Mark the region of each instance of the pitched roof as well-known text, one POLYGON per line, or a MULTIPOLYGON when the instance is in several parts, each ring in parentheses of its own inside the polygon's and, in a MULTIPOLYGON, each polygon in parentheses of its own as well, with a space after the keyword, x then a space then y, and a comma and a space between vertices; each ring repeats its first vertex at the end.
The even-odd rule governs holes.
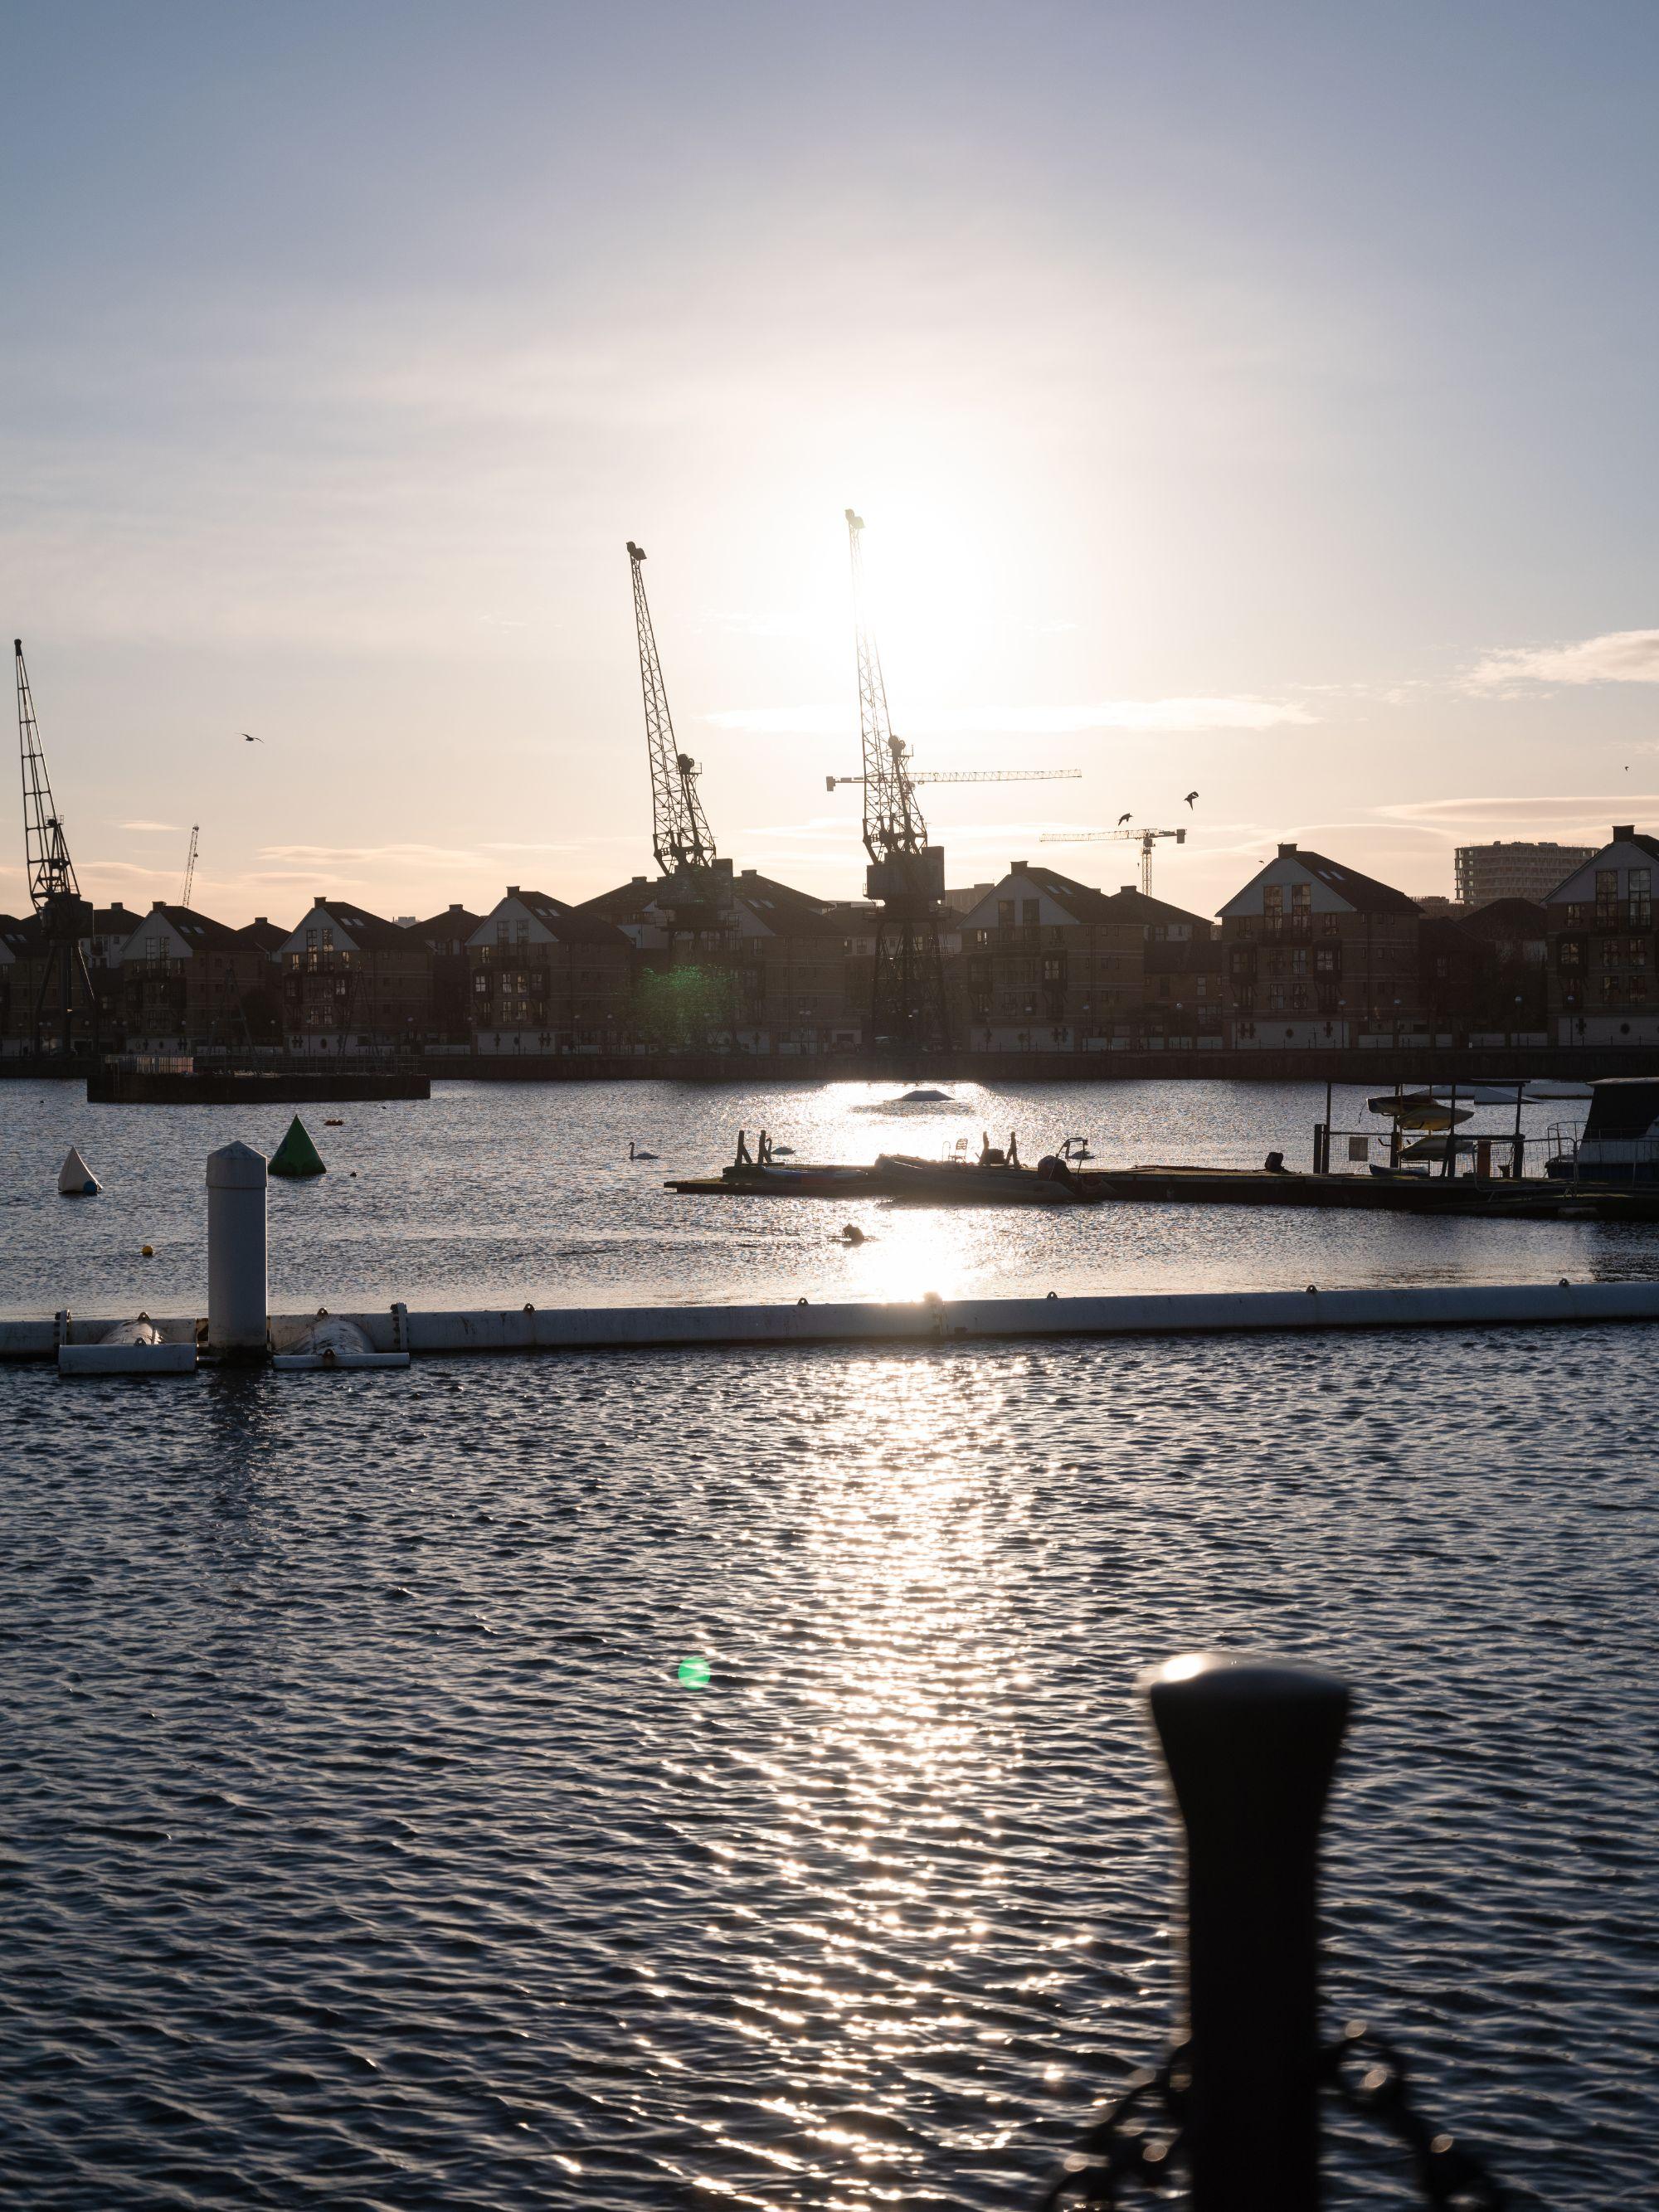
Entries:
POLYGON ((453 905, 424 921, 419 921, 405 926, 405 934, 419 938, 429 945, 452 942, 458 938, 464 939, 481 926, 483 917, 459 905, 453 905))
POLYGON ((166 921, 193 952, 235 950, 240 933, 214 919, 182 906, 158 903, 147 915, 131 915, 131 927, 127 936, 136 936, 147 922, 158 916, 166 921))
POLYGON ((1358 913, 1416 915, 1421 912, 1414 901, 1392 887, 1298 845, 1278 856, 1294 860, 1358 913))
POLYGON ((602 916, 584 911, 544 894, 520 889, 511 894, 552 937, 561 943, 629 948, 629 942, 619 930, 602 916))
MULTIPOLYGON (((734 904, 742 904, 766 928, 781 936, 845 936, 848 927, 847 915, 832 910, 828 903, 750 869, 729 878, 725 887, 734 904)), ((614 924, 641 923, 647 920, 650 908, 668 904, 672 888, 667 878, 637 878, 582 902, 577 911, 599 915, 614 924)))
POLYGON ((1010 872, 1030 881, 1077 921, 1101 925, 1185 925, 1206 936, 1210 927, 1209 920, 1127 886, 1112 894, 1068 878, 1053 869, 1025 862, 1010 872))
POLYGON ((1107 923, 1116 918, 1111 911, 1111 899, 1099 889, 1067 878, 1054 869, 1024 862, 1015 872, 1027 878, 1079 921, 1107 923))
POLYGON ((344 929, 361 950, 408 950, 408 933, 394 922, 347 902, 329 899, 314 902, 314 909, 327 915, 331 920, 344 929))
POLYGON ((293 933, 262 916, 235 932, 237 938, 243 945, 267 953, 276 951, 293 933))
POLYGON ((778 936, 819 936, 842 939, 848 933, 845 918, 830 911, 823 902, 754 871, 744 871, 735 878, 732 888, 736 901, 746 906, 754 917, 778 936))
POLYGON ((1114 918, 1160 925, 1178 924, 1188 926, 1199 933, 1207 935, 1212 925, 1209 919, 1143 893, 1133 887, 1126 886, 1108 897, 1108 904, 1115 910, 1114 918))
POLYGON ((628 884, 578 903, 577 911, 597 915, 613 923, 644 921, 650 908, 667 889, 666 879, 636 877, 628 884))
POLYGON ((1548 908, 1541 902, 1518 896, 1510 896, 1496 900, 1462 915, 1451 917, 1465 932, 1484 938, 1546 937, 1549 927, 1548 908))

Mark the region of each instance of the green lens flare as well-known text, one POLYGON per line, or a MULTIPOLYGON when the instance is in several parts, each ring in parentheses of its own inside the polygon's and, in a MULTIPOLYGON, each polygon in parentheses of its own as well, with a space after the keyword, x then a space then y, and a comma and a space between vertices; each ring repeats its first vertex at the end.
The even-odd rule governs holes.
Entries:
POLYGON ((692 1655, 684 1659, 678 1668, 678 1680, 682 1686, 695 1687, 704 1686, 709 1682, 712 1670, 708 1660, 698 1655, 692 1655))

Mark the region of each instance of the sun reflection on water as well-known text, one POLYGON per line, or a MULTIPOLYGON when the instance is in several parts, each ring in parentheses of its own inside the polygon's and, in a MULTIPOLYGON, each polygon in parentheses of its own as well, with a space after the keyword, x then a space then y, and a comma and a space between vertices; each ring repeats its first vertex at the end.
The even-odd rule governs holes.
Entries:
MULTIPOLYGON (((928 1363, 874 1359, 857 1364, 850 1382, 869 1413, 865 1444, 821 1468, 798 1542, 811 1597, 787 1686, 793 1718, 762 1766, 770 1809, 738 1881, 772 1896, 781 1885, 783 1944, 757 1952, 737 2007, 743 2033, 768 2045, 784 2092, 768 2109, 788 2119, 793 2141, 820 2146, 836 2203, 865 2207, 896 2197, 895 2167, 913 2174, 922 2156, 901 2087, 933 2065, 959 2071, 986 2030, 958 1997, 990 1934, 986 1903, 1006 1882, 998 1820, 986 1812, 1022 1759, 1021 1733, 1000 1692, 1022 1667, 1021 1625, 1000 1592, 986 1498, 962 1457, 963 1436, 992 1409, 963 1403, 957 1376, 928 1363)), ((948 2139, 960 2148, 994 2148, 1006 2129, 981 2103, 970 2118, 965 2108, 948 2139)))

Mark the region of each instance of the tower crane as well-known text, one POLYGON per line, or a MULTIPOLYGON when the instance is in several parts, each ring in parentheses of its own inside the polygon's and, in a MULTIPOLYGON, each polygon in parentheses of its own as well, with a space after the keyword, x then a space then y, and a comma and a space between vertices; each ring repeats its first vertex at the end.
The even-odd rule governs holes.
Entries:
POLYGON ((666 903, 673 926, 694 931, 719 927, 720 902, 715 867, 716 848, 697 788, 699 769, 694 759, 678 747, 643 581, 644 549, 628 540, 652 791, 653 853, 659 867, 672 884, 666 903))
MULTIPOLYGON (((1083 772, 1074 769, 1027 770, 1014 769, 948 771, 916 769, 908 768, 909 754, 902 739, 892 740, 906 765, 905 772, 912 787, 925 784, 993 783, 1060 780, 1079 780, 1083 772)), ((826 789, 832 793, 840 785, 863 785, 865 776, 826 776, 826 789)))
POLYGON ((930 844, 905 745, 892 732, 878 650, 865 605, 860 517, 850 507, 844 512, 849 536, 863 770, 863 841, 867 854, 866 896, 878 904, 872 1014, 873 1042, 919 1050, 949 1048, 950 1031, 939 918, 945 890, 943 848, 930 844))
POLYGON ((198 850, 199 824, 192 824, 186 866, 179 902, 180 906, 187 909, 190 905, 198 850))
POLYGON ((79 975, 96 1046, 98 1008, 82 941, 93 931, 94 908, 81 895, 39 734, 21 640, 14 639, 15 665, 23 801, 26 868, 31 900, 40 925, 44 951, 40 983, 33 1011, 33 1046, 37 1054, 41 1048, 42 1018, 54 988, 63 1052, 72 1050, 76 976, 79 975))
POLYGON ((1152 851, 1158 840, 1172 837, 1179 846, 1186 842, 1187 831, 1184 827, 1173 830, 1149 828, 1139 830, 1121 827, 1105 830, 1053 833, 1044 833, 1039 841, 1044 844, 1121 841, 1139 843, 1140 849, 1140 888, 1143 894, 1151 896, 1152 851))

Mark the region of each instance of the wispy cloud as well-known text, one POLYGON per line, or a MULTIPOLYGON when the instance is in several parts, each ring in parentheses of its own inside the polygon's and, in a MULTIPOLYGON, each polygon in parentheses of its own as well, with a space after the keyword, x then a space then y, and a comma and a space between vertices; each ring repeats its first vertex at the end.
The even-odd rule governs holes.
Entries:
POLYGON ((1613 793, 1521 796, 1508 794, 1416 801, 1380 806, 1376 812, 1383 818, 1400 823, 1445 823, 1460 826, 1496 823, 1500 828, 1511 829, 1523 823, 1559 830, 1575 827, 1587 821, 1600 824, 1617 815, 1623 819, 1631 819, 1629 810, 1659 809, 1659 794, 1626 789, 1613 793))
POLYGON ((765 639, 802 640, 819 635, 823 623, 802 611, 780 610, 723 611, 702 610, 693 626, 696 630, 765 639))
MULTIPOLYGON (((1010 706, 923 710, 904 717, 906 736, 981 735, 1066 735, 1111 730, 1194 733, 1224 730, 1257 731, 1281 726, 1309 726, 1319 719, 1295 702, 1258 698, 1192 696, 1146 700, 1122 700, 1054 707, 1010 706)), ((723 710, 700 718, 712 726, 736 731, 827 738, 846 737, 853 728, 850 711, 845 705, 812 705, 723 710)))
POLYGON ((315 863, 338 862, 347 864, 407 863, 428 866, 477 867, 479 854, 472 849, 447 848, 419 842, 392 842, 387 844, 339 847, 312 844, 276 845, 259 848, 259 857, 281 861, 315 863))
POLYGON ((1608 633, 1573 643, 1492 652, 1470 672, 1468 682, 1477 690, 1498 689, 1518 683, 1576 684, 1659 682, 1659 628, 1608 633))
POLYGON ((133 820, 121 823, 118 826, 125 832, 185 834, 184 825, 147 820, 133 820))

